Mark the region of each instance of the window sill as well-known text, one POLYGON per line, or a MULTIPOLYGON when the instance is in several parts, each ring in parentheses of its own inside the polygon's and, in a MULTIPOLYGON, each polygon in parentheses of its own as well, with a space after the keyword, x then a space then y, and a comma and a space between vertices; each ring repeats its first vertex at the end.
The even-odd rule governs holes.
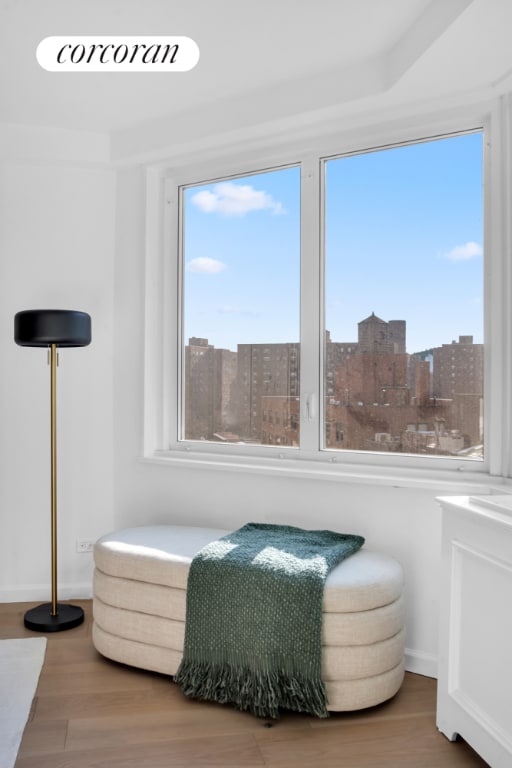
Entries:
POLYGON ((383 457, 377 456, 375 463, 357 461, 357 464, 327 452, 319 458, 303 457, 288 458, 283 454, 270 457, 226 454, 200 451, 187 448, 165 451, 157 451, 140 459, 142 463, 172 467, 240 473, 323 481, 405 488, 415 488, 457 494, 479 494, 506 493, 505 488, 511 483, 507 479, 489 475, 482 467, 479 471, 472 464, 453 461, 454 467, 439 467, 439 458, 435 458, 436 466, 427 467, 428 459, 407 456, 399 467, 376 463, 383 457))

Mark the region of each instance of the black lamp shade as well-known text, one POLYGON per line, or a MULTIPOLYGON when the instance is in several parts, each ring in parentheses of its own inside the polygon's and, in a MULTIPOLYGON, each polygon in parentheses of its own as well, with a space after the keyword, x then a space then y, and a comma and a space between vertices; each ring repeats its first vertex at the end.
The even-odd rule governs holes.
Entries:
POLYGON ((14 320, 14 337, 17 344, 22 346, 45 347, 54 344, 61 347, 74 347, 87 346, 91 341, 91 319, 89 314, 79 311, 56 309, 23 310, 16 314, 14 320))

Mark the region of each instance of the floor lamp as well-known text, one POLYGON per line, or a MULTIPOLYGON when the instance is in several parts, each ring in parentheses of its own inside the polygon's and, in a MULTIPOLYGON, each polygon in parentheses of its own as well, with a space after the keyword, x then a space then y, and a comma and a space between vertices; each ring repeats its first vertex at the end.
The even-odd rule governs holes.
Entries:
POLYGON ((53 632, 74 628, 84 621, 84 613, 81 607, 57 602, 57 463, 56 440, 56 376, 58 361, 57 347, 76 347, 89 345, 91 338, 91 318, 87 313, 77 311, 44 309, 20 311, 16 314, 14 320, 14 337, 17 345, 48 348, 50 368, 51 432, 51 586, 52 596, 51 603, 46 603, 26 611, 23 624, 29 629, 44 632, 53 632))

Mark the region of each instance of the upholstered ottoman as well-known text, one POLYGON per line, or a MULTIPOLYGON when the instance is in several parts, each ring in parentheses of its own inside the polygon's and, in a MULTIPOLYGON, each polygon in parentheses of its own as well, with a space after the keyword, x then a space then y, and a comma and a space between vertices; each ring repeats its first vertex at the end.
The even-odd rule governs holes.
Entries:
MULTIPOLYGON (((182 658, 186 609, 187 575, 192 558, 205 545, 228 533, 220 529, 165 525, 125 529, 105 536, 98 540, 94 548, 93 641, 98 652, 110 659, 130 665, 171 675, 175 674, 182 658)), ((326 688, 329 711, 346 711, 370 707, 391 698, 399 689, 404 676, 404 618, 403 575, 401 567, 393 558, 363 548, 341 563, 330 572, 324 588, 322 639, 322 675, 326 688)))

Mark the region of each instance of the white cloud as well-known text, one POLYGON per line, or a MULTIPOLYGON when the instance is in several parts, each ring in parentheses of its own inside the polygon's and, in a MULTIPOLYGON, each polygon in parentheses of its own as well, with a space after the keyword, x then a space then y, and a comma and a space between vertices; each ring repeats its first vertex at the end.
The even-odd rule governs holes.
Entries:
POLYGON ((446 258, 447 258, 453 261, 459 261, 470 260, 482 256, 483 251, 481 245, 475 242, 471 241, 464 244, 458 245, 446 254, 446 258))
POLYGON ((186 266, 187 271, 198 273, 215 274, 224 270, 226 266, 223 262, 207 257, 198 257, 188 262, 186 266))
POLYGON ((257 190, 249 185, 236 184, 232 182, 220 182, 213 187, 213 191, 205 190, 196 193, 191 199, 192 203, 205 213, 219 213, 229 216, 242 216, 251 211, 262 210, 269 210, 274 214, 281 214, 285 212, 281 203, 274 200, 271 195, 262 190, 257 190))

